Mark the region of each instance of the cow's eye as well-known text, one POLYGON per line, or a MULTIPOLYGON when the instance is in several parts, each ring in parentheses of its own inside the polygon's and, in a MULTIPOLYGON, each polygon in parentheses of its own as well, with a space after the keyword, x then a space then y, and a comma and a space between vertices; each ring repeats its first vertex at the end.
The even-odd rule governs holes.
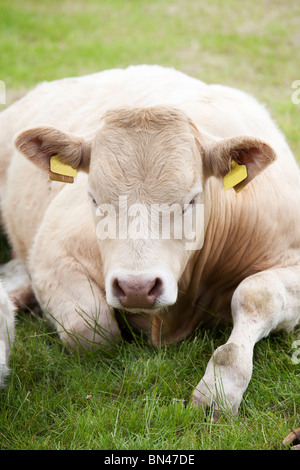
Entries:
POLYGON ((189 205, 190 206, 192 206, 196 204, 199 199, 200 193, 196 193, 198 194, 195 194, 193 198, 190 200, 189 205))
POLYGON ((97 203, 95 199, 92 194, 92 193, 89 192, 88 195, 92 203, 96 208, 97 204, 97 203))
POLYGON ((197 198, 197 196, 195 196, 190 200, 189 205, 193 205, 196 204, 197 198))
POLYGON ((189 202, 189 203, 184 205, 184 208, 183 213, 185 213, 189 208, 194 206, 197 202, 199 197, 199 194, 196 194, 189 202))

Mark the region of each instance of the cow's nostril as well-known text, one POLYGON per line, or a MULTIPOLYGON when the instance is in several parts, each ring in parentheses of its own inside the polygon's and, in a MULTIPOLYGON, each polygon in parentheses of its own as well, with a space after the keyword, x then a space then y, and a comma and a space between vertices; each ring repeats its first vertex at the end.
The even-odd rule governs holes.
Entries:
POLYGON ((161 279, 160 278, 156 278, 154 282, 154 284, 148 293, 148 296, 151 297, 158 298, 162 293, 162 289, 163 283, 161 279))
POLYGON ((120 300, 126 297, 126 294, 120 285, 118 280, 117 278, 113 280, 112 287, 113 293, 116 297, 120 299, 120 300))
POLYGON ((163 270, 140 272, 135 274, 121 270, 117 270, 110 273, 105 280, 106 298, 108 305, 117 309, 124 308, 133 313, 140 311, 148 311, 154 314, 160 308, 174 304, 177 298, 177 285, 175 280, 168 271, 164 272, 163 270))
POLYGON ((112 292, 116 299, 118 299, 122 306, 129 308, 149 308, 153 307, 156 301, 163 292, 163 282, 160 277, 149 279, 137 276, 129 276, 127 279, 115 277, 112 281, 112 292))

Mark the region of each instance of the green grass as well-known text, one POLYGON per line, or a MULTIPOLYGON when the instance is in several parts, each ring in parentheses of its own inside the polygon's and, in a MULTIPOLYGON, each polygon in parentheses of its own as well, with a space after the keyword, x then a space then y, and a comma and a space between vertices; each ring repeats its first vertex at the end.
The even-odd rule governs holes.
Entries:
POLYGON ((142 63, 156 63, 167 66, 174 66, 207 82, 222 83, 241 88, 254 94, 268 105, 278 123, 286 134, 295 153, 300 159, 300 137, 297 126, 300 107, 291 103, 292 81, 299 79, 297 65, 300 61, 300 3, 296 0, 288 2, 278 0, 271 3, 267 0, 258 2, 231 0, 225 2, 218 0, 207 2, 203 0, 127 0, 87 0, 44 0, 40 2, 33 0, 0 0, 0 79, 6 83, 9 102, 40 81, 90 73, 104 69, 142 63))
POLYGON ((213 449, 282 449, 282 438, 294 427, 299 426, 299 371, 296 365, 292 365, 288 345, 293 341, 293 335, 278 335, 260 343, 255 350, 255 362, 253 379, 246 393, 239 416, 222 416, 215 422, 210 415, 205 416, 202 410, 190 405, 191 391, 201 377, 213 349, 225 341, 229 333, 229 327, 224 331, 199 331, 193 338, 178 345, 157 350, 144 340, 136 338, 131 342, 123 341, 112 354, 90 353, 82 355, 71 355, 66 352, 45 320, 23 315, 18 320, 18 335, 11 361, 12 373, 8 389, 0 393, 0 449, 89 449, 124 450, 145 449, 155 450, 168 449, 192 450, 213 449))
MULTIPOLYGON (((42 319, 23 314, 18 317, 16 340, 10 364, 12 371, 8 388, 0 392, 0 449, 282 449, 281 440, 294 427, 299 427, 300 388, 299 383, 299 366, 292 363, 292 344, 299 336, 299 330, 291 334, 280 333, 262 341, 255 348, 253 376, 237 417, 223 416, 217 421, 189 404, 192 391, 201 378, 213 350, 227 340, 231 330, 201 330, 189 340, 168 349, 156 350, 144 340, 123 341, 112 355, 97 353, 79 356, 68 354, 60 344, 50 325, 42 319)), ((103 69, 141 63, 155 63, 178 68, 207 82, 222 83, 244 89, 265 102, 287 137, 296 157, 300 159, 300 138, 299 127, 300 107, 291 102, 292 82, 299 78, 300 30, 300 3, 296 0, 288 2, 282 0, 257 2, 186 0, 111 0, 107 1, 87 0, 42 0, 0 0, 0 79, 6 82, 8 103, 40 81, 94 72, 103 69)), ((7 260, 8 248, 1 238, 1 261, 7 260)))

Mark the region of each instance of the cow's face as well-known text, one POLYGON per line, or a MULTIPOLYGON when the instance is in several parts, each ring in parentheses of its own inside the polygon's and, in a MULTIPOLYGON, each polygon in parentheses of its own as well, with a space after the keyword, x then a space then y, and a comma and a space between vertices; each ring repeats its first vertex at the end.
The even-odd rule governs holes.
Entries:
POLYGON ((61 161, 89 173, 88 196, 94 217, 95 227, 103 263, 107 301, 111 307, 124 308, 132 312, 143 311, 153 313, 176 302, 178 282, 194 250, 201 250, 205 228, 205 220, 209 220, 208 207, 204 206, 205 181, 211 176, 222 177, 228 172, 232 160, 247 165, 248 177, 240 184, 245 185, 275 159, 274 153, 268 145, 256 139, 245 137, 221 140, 213 138, 199 131, 183 112, 168 107, 124 108, 107 112, 103 120, 103 125, 92 139, 85 139, 50 128, 36 128, 25 131, 16 139, 16 146, 24 155, 52 175, 48 161, 55 154, 59 154, 61 161))
MULTIPOLYGON (((103 262, 107 300, 111 306, 128 309, 132 311, 139 310, 153 311, 175 303, 177 296, 177 283, 185 267, 191 252, 192 239, 196 224, 197 207, 201 202, 203 184, 202 173, 202 163, 194 136, 195 130, 184 115, 174 110, 162 108, 150 108, 146 109, 122 109, 109 112, 105 117, 104 126, 97 134, 92 144, 88 192, 93 210, 97 236, 103 262)), ((203 222, 198 231, 204 229, 203 222)))

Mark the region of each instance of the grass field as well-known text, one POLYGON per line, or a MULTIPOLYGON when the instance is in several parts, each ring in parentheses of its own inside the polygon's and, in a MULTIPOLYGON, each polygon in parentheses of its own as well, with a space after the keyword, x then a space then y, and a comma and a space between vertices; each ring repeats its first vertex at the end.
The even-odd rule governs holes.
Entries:
MULTIPOLYGON (((0 449, 230 449, 282 449, 282 439, 292 428, 300 426, 300 366, 292 362, 293 342, 300 337, 299 329, 292 333, 279 333, 260 342, 255 348, 253 377, 237 417, 221 416, 217 422, 189 403, 193 387, 199 382, 212 351, 227 340, 231 330, 200 330, 189 340, 173 347, 156 350, 144 340, 137 338, 130 342, 124 340, 112 355, 97 353, 79 356, 66 353, 46 320, 20 313, 17 323, 17 336, 10 364, 12 372, 8 388, 0 392, 0 449)), ((288 2, 281 0, 254 2, 249 1, 159 0, 105 0, 44 0, 39 2, 32 0, 0 0, 0 78, 6 85, 8 104, 40 81, 94 72, 103 69, 141 63, 155 63, 178 68, 208 82, 219 82, 241 88, 255 95, 267 105, 286 136, 296 156, 300 162, 300 106, 292 103, 292 82, 300 78, 300 3, 296 0, 288 2)), ((8 250, 3 242, 0 261, 7 258, 8 250)))

